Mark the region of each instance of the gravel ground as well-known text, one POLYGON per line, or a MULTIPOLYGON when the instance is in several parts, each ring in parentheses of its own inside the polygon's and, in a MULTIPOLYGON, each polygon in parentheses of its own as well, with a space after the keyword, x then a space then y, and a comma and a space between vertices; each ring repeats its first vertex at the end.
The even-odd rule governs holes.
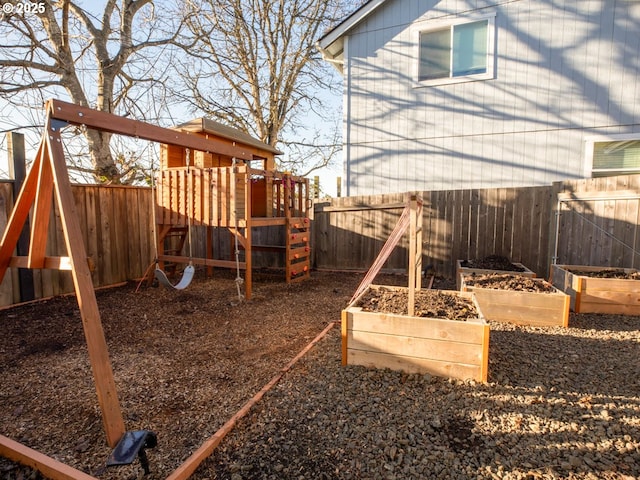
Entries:
POLYGON ((340 331, 336 328, 275 387, 196 473, 195 478, 228 479, 419 479, 640 479, 640 317, 583 314, 570 317, 571 329, 522 327, 491 323, 490 382, 481 384, 340 365, 340 331))

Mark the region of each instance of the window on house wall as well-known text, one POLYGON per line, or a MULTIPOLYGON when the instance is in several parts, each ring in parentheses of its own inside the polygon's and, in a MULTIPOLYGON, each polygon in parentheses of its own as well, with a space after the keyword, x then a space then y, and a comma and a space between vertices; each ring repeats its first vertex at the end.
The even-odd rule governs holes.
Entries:
POLYGON ((610 176, 628 174, 636 174, 640 173, 640 134, 637 139, 626 139, 610 141, 597 141, 589 142, 593 145, 592 150, 592 161, 591 176, 595 177, 610 176))
POLYGON ((418 57, 417 80, 421 85, 428 85, 493 78, 493 32, 494 16, 473 21, 461 21, 453 24, 433 26, 426 28, 418 24, 418 57))

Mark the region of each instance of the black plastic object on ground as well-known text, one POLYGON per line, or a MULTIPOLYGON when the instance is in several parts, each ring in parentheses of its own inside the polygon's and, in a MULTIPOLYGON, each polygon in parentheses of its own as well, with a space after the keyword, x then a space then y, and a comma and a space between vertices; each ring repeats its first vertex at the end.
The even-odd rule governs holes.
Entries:
POLYGON ((146 454, 145 449, 150 448, 154 448, 157 444, 157 437, 155 433, 149 430, 137 430, 135 431, 129 431, 124 434, 108 458, 106 465, 111 466, 126 465, 131 464, 134 460, 137 455, 146 475, 150 473, 148 460, 146 454))

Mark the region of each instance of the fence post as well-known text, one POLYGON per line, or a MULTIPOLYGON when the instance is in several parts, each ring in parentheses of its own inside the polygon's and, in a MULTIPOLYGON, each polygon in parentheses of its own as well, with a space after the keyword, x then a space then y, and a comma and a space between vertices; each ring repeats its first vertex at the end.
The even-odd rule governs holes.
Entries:
MULTIPOLYGON (((14 203, 19 193, 26 175, 26 161, 24 135, 16 132, 11 132, 8 136, 9 173, 10 177, 13 181, 13 195, 14 203)), ((29 269, 18 268, 18 273, 20 298, 22 302, 33 300, 35 296, 33 281, 33 271, 29 269)), ((21 233, 16 247, 18 256, 24 256, 28 255, 29 246, 30 230, 29 222, 26 222, 21 233)))

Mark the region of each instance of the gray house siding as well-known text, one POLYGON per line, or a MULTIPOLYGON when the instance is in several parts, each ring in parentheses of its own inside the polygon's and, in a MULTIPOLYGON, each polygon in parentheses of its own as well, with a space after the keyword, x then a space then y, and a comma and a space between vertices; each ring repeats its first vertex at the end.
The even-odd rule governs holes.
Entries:
POLYGON ((640 2, 627 0, 596 0, 442 1, 388 0, 349 33, 345 41, 344 68, 344 149, 346 193, 350 196, 417 190, 537 185, 585 176, 585 141, 589 136, 640 133, 640 2), (495 15, 495 79, 417 88, 413 76, 417 52, 413 25, 419 22, 436 22, 475 15, 495 15))

